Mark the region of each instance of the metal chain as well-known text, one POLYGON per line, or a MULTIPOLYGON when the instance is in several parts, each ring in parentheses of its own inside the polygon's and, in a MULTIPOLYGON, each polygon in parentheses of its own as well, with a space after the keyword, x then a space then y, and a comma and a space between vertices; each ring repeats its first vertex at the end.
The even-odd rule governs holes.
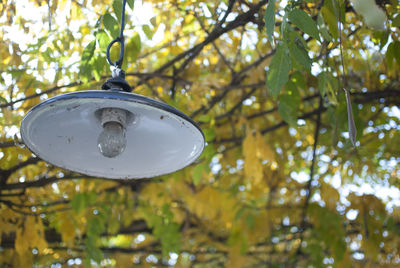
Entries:
POLYGON ((121 21, 120 36, 111 41, 107 48, 106 55, 107 60, 110 65, 115 67, 119 69, 121 69, 123 61, 124 53, 124 38, 123 34, 125 23, 125 12, 126 0, 123 0, 122 9, 121 21), (110 50, 112 46, 116 42, 120 43, 120 55, 118 60, 114 62, 111 61, 110 54, 110 50))

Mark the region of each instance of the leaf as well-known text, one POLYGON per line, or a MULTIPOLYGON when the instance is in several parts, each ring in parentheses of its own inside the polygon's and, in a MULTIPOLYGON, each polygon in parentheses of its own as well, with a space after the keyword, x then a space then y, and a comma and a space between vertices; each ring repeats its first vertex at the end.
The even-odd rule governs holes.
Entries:
POLYGON ((86 202, 84 197, 83 194, 79 193, 73 197, 71 201, 71 205, 73 210, 78 213, 83 210, 86 206, 86 202))
POLYGON ((294 97, 287 94, 282 94, 279 96, 278 109, 279 113, 284 121, 288 123, 289 125, 293 127, 297 125, 297 111, 299 104, 299 103, 298 99, 294 97))
POLYGON ((153 36, 153 32, 149 25, 146 24, 142 26, 142 29, 148 39, 151 40, 153 36))
POLYGON ((95 56, 93 61, 92 64, 92 72, 94 77, 96 81, 100 81, 105 71, 105 66, 107 66, 107 63, 105 57, 99 56, 95 56))
POLYGON ((206 142, 208 142, 212 141, 216 138, 216 134, 214 129, 212 128, 208 128, 203 130, 205 137, 206 142))
MULTIPOLYGON (((325 21, 328 26, 330 34, 336 39, 339 37, 338 24, 337 20, 335 16, 330 9, 325 6, 324 5, 321 9, 322 14, 325 21)), ((325 1, 328 2, 330 1, 325 1)))
POLYGON ((29 249, 29 242, 28 240, 24 238, 23 233, 24 233, 23 230, 24 229, 18 228, 16 232, 15 246, 14 244, 14 246, 16 251, 20 256, 24 256, 27 252, 29 249))
POLYGON ((255 217, 252 212, 248 212, 244 220, 245 220, 246 227, 251 230, 253 229, 256 223, 256 221, 255 217))
POLYGON ((290 56, 288 58, 288 50, 285 44, 280 43, 277 47, 275 54, 272 59, 267 74, 266 84, 268 89, 272 94, 276 98, 279 94, 281 90, 283 85, 288 81, 289 77, 289 73, 291 66, 290 56))
POLYGON ((2 109, 1 107, 1 111, 3 115, 4 123, 6 125, 12 125, 13 123, 13 111, 7 107, 3 107, 2 109))
POLYGON ((92 267, 92 265, 90 265, 90 261, 91 260, 95 261, 96 263, 100 263, 102 259, 103 255, 102 256, 102 251, 97 247, 96 243, 96 239, 92 237, 88 236, 84 240, 87 251, 87 258, 89 259, 87 262, 89 265, 88 267, 92 267))
POLYGON ((111 41, 107 33, 103 30, 99 30, 96 34, 96 40, 98 41, 99 47, 102 50, 100 51, 106 52, 106 50, 108 46, 111 41))
POLYGON ((318 84, 319 90, 322 96, 328 95, 327 96, 331 103, 336 104, 337 104, 337 101, 335 89, 337 88, 337 79, 333 77, 331 73, 330 72, 322 71, 318 76, 318 84))
POLYGON ((393 63, 395 58, 394 53, 394 44, 393 42, 388 45, 387 50, 385 55, 387 67, 390 69, 394 68, 393 67, 393 63))
POLYGON ((125 49, 126 56, 129 62, 135 62, 141 50, 141 41, 140 36, 136 33, 134 33, 133 37, 129 39, 126 46, 126 51, 125 49))
POLYGON ((86 229, 87 229, 86 232, 88 236, 96 237, 100 235, 100 234, 106 230, 104 222, 100 216, 96 215, 90 218, 89 218, 86 229))
POLYGON ((305 33, 314 38, 320 41, 319 32, 317 26, 315 22, 307 13, 300 9, 293 9, 293 10, 289 12, 288 16, 289 20, 305 33))
POLYGON ((319 30, 322 36, 326 41, 331 42, 332 42, 332 36, 331 36, 327 27, 324 22, 324 20, 320 12, 318 15, 317 21, 319 28, 319 30))
POLYGON ((180 225, 173 221, 172 222, 171 214, 173 218, 173 213, 171 212, 169 204, 165 205, 165 203, 162 207, 162 213, 155 213, 151 210, 145 214, 147 214, 145 218, 148 225, 153 228, 153 234, 155 238, 159 239, 161 243, 162 255, 165 256, 169 254, 167 253, 174 252, 179 252, 181 245, 181 240, 180 225), (170 217, 167 221, 164 214, 168 214, 167 218, 170 217))
POLYGON ((345 89, 346 100, 348 117, 348 126, 349 136, 352 143, 355 148, 356 145, 356 139, 357 131, 354 120, 352 108, 350 95, 347 89, 345 89))
POLYGON ((71 219, 71 215, 66 213, 61 213, 63 214, 59 215, 58 220, 60 223, 59 230, 58 230, 61 235, 62 239, 62 241, 68 245, 68 246, 72 246, 75 238, 75 229, 74 224, 71 219))
POLYGON ((210 122, 212 118, 211 117, 211 116, 207 114, 202 114, 204 115, 201 115, 198 119, 199 122, 206 123, 210 122))
POLYGON ((82 64, 88 64, 89 60, 93 57, 96 46, 96 42, 95 41, 91 41, 85 48, 82 54, 81 61, 82 64))
POLYGON ((77 193, 72 199, 71 201, 71 205, 73 209, 74 210, 78 213, 87 207, 87 206, 92 205, 96 202, 97 196, 95 192, 94 191, 90 191, 90 192, 77 193))
POLYGON ((122 1, 118 0, 114 0, 112 4, 112 6, 114 13, 116 16, 118 20, 118 21, 122 21, 122 1))
POLYGON ((271 44, 273 44, 273 36, 275 25, 275 0, 270 0, 267 6, 266 12, 264 20, 265 20, 266 31, 268 39, 271 44))
POLYGON ((332 211, 335 211, 340 198, 339 192, 333 187, 330 184, 323 182, 321 184, 320 194, 322 199, 325 203, 328 208, 332 211))
POLYGON ((136 0, 127 0, 127 3, 132 10, 134 9, 134 1, 136 0))
POLYGON ((301 41, 293 40, 295 41, 290 42, 288 46, 291 57, 297 62, 306 70, 310 73, 311 71, 312 61, 308 55, 307 51, 302 45, 301 41))
POLYGON ((246 177, 257 183, 261 181, 263 176, 263 168, 259 158, 259 154, 258 150, 261 149, 257 147, 257 141, 256 137, 252 131, 249 127, 247 127, 246 134, 242 147, 243 147, 244 165, 244 173, 246 177))
POLYGON ((157 17, 155 16, 151 18, 150 21, 150 22, 155 29, 157 26, 157 17))
POLYGON ((318 76, 318 88, 320 92, 321 96, 325 96, 325 95, 328 90, 328 80, 327 76, 328 76, 327 72, 323 71, 318 76))
POLYGON ((393 55, 397 63, 400 65, 400 42, 398 41, 394 41, 393 44, 393 55))
POLYGON ((396 17, 393 18, 392 23, 392 27, 400 27, 400 14, 397 14, 396 17))
POLYGON ((103 24, 106 30, 108 31, 112 38, 115 38, 119 36, 119 24, 117 20, 112 16, 108 13, 106 13, 103 17, 103 24))
POLYGON ((198 185, 200 182, 203 176, 203 172, 205 171, 206 167, 207 166, 203 163, 195 166, 192 171, 192 180, 194 184, 194 185, 198 185))
POLYGON ((345 233, 342 226, 343 226, 342 219, 337 213, 336 211, 332 211, 328 208, 322 207, 314 203, 309 205, 308 213, 311 217, 311 221, 315 226, 315 230, 321 238, 324 243, 332 250, 332 254, 335 259, 335 261, 339 261, 343 259, 346 249, 346 242, 344 241, 345 233))

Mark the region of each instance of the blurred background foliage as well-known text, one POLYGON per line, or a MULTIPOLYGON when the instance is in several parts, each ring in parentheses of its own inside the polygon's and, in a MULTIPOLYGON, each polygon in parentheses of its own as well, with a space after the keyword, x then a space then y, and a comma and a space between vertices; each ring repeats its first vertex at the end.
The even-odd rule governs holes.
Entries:
MULTIPOLYGON (((334 0, 232 0, 228 1, 158 0, 128 1, 124 68, 134 92, 168 103, 190 115, 203 129, 208 145, 196 163, 176 173, 161 177, 127 181, 85 177, 47 164, 31 154, 20 139, 19 128, 22 118, 30 108, 46 99, 65 92, 99 88, 111 74, 105 59, 106 46, 118 33, 122 0, 3 0, 0 5, 0 257, 1 267, 60 267, 68 266, 141 267, 162 266, 195 267, 260 267, 264 266, 361 267, 394 267, 400 265, 400 169, 400 81, 399 1, 393 0, 360 1, 334 0), (348 131, 348 113, 344 89, 349 90, 356 130, 355 147, 349 139, 355 132, 348 131)), ((113 59, 118 57, 119 49, 116 45, 111 52, 113 59)))

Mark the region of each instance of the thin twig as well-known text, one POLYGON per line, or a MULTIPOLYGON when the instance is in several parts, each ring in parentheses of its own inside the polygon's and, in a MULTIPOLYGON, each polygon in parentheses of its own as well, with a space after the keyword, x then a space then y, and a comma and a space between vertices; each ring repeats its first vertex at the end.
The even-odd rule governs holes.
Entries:
MULTIPOLYGON (((314 181, 315 165, 315 164, 317 160, 317 148, 320 128, 321 126, 321 111, 323 107, 323 99, 321 95, 319 98, 319 106, 318 110, 320 110, 320 111, 317 115, 317 120, 314 135, 314 142, 313 147, 312 160, 310 168, 310 176, 308 181, 306 185, 306 197, 304 205, 302 212, 300 227, 300 230, 304 230, 305 228, 306 223, 307 211, 309 204, 310 199, 312 195, 312 186, 314 181)), ((300 241, 299 246, 297 250, 297 254, 301 254, 301 249, 304 238, 303 232, 302 232, 300 237, 300 241)))

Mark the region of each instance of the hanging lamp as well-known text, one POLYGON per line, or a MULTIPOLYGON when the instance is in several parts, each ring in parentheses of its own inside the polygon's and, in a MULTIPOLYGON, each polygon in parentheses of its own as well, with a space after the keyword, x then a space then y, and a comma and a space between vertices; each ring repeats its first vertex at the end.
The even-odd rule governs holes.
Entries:
POLYGON ((125 79, 125 72, 121 69, 124 53, 124 38, 123 33, 125 21, 125 10, 126 0, 123 0, 120 35, 109 44, 107 50, 107 62, 114 67, 111 79, 104 83, 101 90, 91 90, 64 94, 49 99, 33 107, 24 117, 21 124, 21 134, 23 142, 33 153, 45 161, 61 168, 91 176, 115 179, 134 179, 154 177, 174 172, 187 166, 199 157, 205 145, 204 136, 200 128, 193 120, 183 113, 170 105, 131 92, 131 88, 125 79), (110 48, 117 41, 120 45, 120 55, 118 61, 112 62, 110 58, 110 48))

